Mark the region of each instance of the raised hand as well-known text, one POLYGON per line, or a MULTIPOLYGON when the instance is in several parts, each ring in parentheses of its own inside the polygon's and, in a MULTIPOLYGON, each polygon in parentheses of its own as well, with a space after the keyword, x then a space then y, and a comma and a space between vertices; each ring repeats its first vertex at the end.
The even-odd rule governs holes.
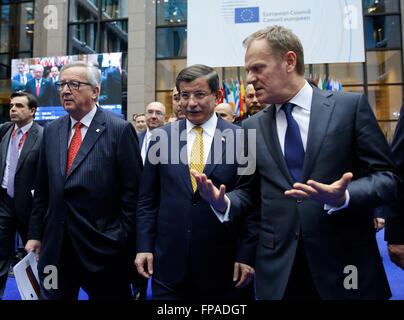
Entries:
POLYGON ((191 168, 191 173, 194 177, 196 181, 199 192, 202 198, 206 201, 216 210, 220 212, 226 211, 228 203, 228 201, 225 196, 226 190, 225 185, 221 185, 219 189, 215 187, 211 180, 207 178, 206 174, 201 174, 197 171, 191 168))
POLYGON ((346 199, 345 192, 349 184, 353 177, 352 173, 348 172, 343 175, 340 179, 331 184, 325 184, 317 182, 313 180, 308 180, 306 184, 300 183, 296 183, 293 185, 293 189, 285 191, 284 195, 290 196, 297 199, 311 199, 319 202, 325 204, 327 204, 333 207, 340 207, 345 203, 346 199))

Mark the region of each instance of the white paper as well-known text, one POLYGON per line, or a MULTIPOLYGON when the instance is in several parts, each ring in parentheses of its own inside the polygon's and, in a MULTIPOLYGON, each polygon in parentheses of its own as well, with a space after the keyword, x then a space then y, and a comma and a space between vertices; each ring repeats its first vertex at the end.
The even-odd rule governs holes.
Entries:
POLYGON ((35 279, 37 284, 39 284, 39 281, 37 267, 37 263, 34 252, 31 252, 25 256, 20 262, 15 265, 13 269, 16 282, 22 300, 38 300, 39 298, 37 292, 39 293, 39 286, 36 293, 34 288, 33 283, 35 283, 35 279), (35 278, 33 280, 32 275, 35 278))

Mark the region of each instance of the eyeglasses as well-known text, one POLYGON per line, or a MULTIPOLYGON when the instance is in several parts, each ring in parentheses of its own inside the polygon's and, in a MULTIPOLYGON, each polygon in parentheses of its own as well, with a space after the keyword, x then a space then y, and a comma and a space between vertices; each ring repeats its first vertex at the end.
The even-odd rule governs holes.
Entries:
POLYGON ((195 100, 197 100, 199 101, 205 98, 205 97, 210 95, 212 93, 207 93, 202 91, 198 91, 194 93, 189 93, 185 91, 182 91, 180 94, 181 99, 185 101, 189 101, 190 100, 192 95, 194 96, 195 100))
POLYGON ((56 88, 60 91, 62 91, 66 84, 70 90, 79 90, 81 84, 93 86, 92 85, 91 83, 74 80, 71 81, 59 81, 55 82, 55 84, 56 88))

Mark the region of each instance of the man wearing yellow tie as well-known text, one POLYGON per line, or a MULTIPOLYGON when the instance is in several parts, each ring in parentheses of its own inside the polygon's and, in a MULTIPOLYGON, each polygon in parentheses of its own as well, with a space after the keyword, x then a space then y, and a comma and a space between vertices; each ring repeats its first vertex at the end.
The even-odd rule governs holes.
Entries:
POLYGON ((149 279, 153 275, 152 284, 153 299, 181 300, 190 299, 216 300, 221 299, 237 299, 240 290, 250 289, 244 299, 254 299, 254 293, 251 281, 253 279, 257 223, 255 214, 236 221, 222 224, 207 202, 201 198, 194 179, 190 174, 191 169, 204 173, 218 186, 224 184, 234 186, 238 178, 237 171, 238 165, 235 156, 235 136, 237 127, 223 120, 214 113, 220 95, 218 74, 211 68, 203 65, 193 65, 182 70, 175 81, 180 95, 182 110, 187 118, 153 130, 148 155, 145 162, 136 218, 137 232, 137 254, 135 262, 140 274, 149 279))

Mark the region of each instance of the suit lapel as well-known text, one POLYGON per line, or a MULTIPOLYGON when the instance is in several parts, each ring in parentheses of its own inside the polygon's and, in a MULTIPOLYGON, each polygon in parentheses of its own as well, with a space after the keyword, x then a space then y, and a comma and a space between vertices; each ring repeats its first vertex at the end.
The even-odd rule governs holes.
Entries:
POLYGON ((16 171, 17 172, 22 165, 27 155, 31 150, 35 143, 38 137, 38 131, 37 124, 33 123, 31 128, 28 133, 19 157, 17 166, 16 171))
POLYGON ((221 148, 222 152, 220 160, 224 161, 225 159, 226 147, 226 140, 224 136, 223 138, 223 132, 225 129, 224 124, 224 120, 219 117, 218 117, 216 129, 220 130, 221 135, 217 135, 215 131, 210 150, 210 152, 207 158, 208 163, 204 166, 204 172, 208 178, 217 165, 216 160, 215 162, 215 139, 220 139, 220 142, 216 142, 221 144, 221 148))
POLYGON ((323 142, 326 135, 327 131, 334 108, 336 102, 327 98, 333 94, 329 92, 324 93, 320 92, 315 88, 313 88, 313 95, 310 115, 310 119, 307 142, 305 157, 302 175, 302 181, 306 181, 310 175, 323 142))
POLYGON ((7 155, 10 138, 13 130, 13 125, 10 125, 9 129, 7 131, 3 137, 1 141, 0 150, 1 154, 0 163, 1 167, 0 169, 2 173, 1 178, 2 179, 4 176, 4 170, 6 170, 5 168, 7 155))
MULTIPOLYGON (((173 130, 179 130, 174 134, 178 137, 174 137, 174 139, 179 139, 178 143, 179 149, 180 154, 178 155, 179 163, 180 176, 187 190, 191 193, 193 193, 192 185, 191 181, 189 165, 188 166, 187 144, 186 121, 185 119, 179 121, 179 126, 174 126, 173 130), (185 159, 181 159, 181 153, 183 149, 185 153, 185 159)), ((173 139, 172 135, 170 139, 173 139)), ((173 141, 170 142, 173 143, 173 141)))
POLYGON ((267 149, 271 155, 278 165, 283 175, 288 181, 292 185, 294 181, 290 174, 285 161, 279 141, 277 130, 276 119, 276 106, 272 104, 269 108, 264 109, 263 114, 259 119, 261 128, 258 132, 262 132, 263 136, 268 148, 267 149))
POLYGON ((97 108, 97 111, 88 129, 83 141, 75 158, 71 167, 68 175, 66 178, 70 176, 86 157, 89 152, 92 148, 96 142, 106 129, 104 125, 105 123, 105 116, 101 110, 97 108))
POLYGON ((70 130, 70 119, 69 115, 67 115, 62 118, 61 124, 59 128, 59 143, 57 144, 60 149, 59 148, 60 158, 60 167, 62 176, 66 175, 67 158, 68 146, 68 142, 70 130))

